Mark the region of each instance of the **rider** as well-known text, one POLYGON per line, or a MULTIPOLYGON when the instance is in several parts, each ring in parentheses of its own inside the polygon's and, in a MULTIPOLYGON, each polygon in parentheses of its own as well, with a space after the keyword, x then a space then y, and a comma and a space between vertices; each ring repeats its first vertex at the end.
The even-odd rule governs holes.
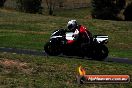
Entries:
POLYGON ((73 37, 72 35, 73 39, 74 40, 68 40, 67 42, 68 44, 72 44, 77 41, 80 43, 78 44, 83 43, 90 43, 90 39, 92 35, 91 34, 87 29, 87 28, 81 25, 78 25, 77 21, 75 20, 72 20, 68 21, 68 22, 67 26, 69 30, 69 31, 73 32, 73 37))

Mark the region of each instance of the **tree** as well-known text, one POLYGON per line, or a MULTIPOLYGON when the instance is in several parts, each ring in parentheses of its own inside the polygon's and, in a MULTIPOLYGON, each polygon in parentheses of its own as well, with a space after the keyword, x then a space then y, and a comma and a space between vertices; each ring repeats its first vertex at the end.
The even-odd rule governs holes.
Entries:
POLYGON ((92 0, 92 5, 93 9, 92 12, 92 16, 93 18, 106 19, 110 19, 114 20, 117 19, 117 16, 120 12, 125 6, 126 4, 126 0, 92 0))
POLYGON ((4 6, 4 3, 7 1, 5 0, 0 0, 0 8, 4 6))
POLYGON ((132 21, 132 2, 129 4, 128 5, 125 10, 124 12, 125 18, 125 20, 132 21))
POLYGON ((54 11, 57 0, 46 0, 47 8, 48 6, 49 15, 53 15, 53 11, 54 11))
POLYGON ((62 8, 64 4, 64 0, 58 0, 59 8, 62 8))
POLYGON ((17 0, 17 6, 18 10, 23 11, 21 12, 34 13, 42 13, 42 9, 41 11, 42 7, 41 6, 42 0, 17 0))
POLYGON ((58 4, 60 8, 64 6, 63 5, 64 0, 45 0, 48 8, 49 14, 49 15, 53 15, 54 11, 58 4))

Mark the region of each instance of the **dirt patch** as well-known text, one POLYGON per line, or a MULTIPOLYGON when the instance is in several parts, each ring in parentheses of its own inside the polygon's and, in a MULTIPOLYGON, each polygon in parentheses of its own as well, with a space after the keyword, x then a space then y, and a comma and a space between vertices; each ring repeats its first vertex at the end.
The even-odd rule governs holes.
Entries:
POLYGON ((6 59, 2 59, 1 61, 0 59, 0 63, 1 67, 5 70, 3 71, 9 72, 13 70, 14 70, 26 73, 30 73, 32 69, 31 68, 29 63, 19 61, 15 60, 6 59))
POLYGON ((84 19, 92 19, 92 16, 88 15, 89 16, 85 16, 84 19))

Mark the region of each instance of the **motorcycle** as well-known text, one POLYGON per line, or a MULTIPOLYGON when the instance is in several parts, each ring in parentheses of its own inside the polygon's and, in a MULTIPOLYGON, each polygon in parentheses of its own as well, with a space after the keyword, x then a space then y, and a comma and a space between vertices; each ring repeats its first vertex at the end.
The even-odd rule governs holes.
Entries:
POLYGON ((88 41, 90 42, 86 42, 82 43, 77 42, 73 45, 69 45, 67 42, 67 41, 75 39, 73 37, 73 32, 68 31, 64 29, 59 29, 61 30, 57 30, 52 33, 50 38, 48 42, 44 45, 44 49, 47 54, 53 56, 57 56, 61 54, 71 56, 78 56, 91 58, 97 60, 105 60, 103 59, 107 58, 109 52, 107 46, 106 48, 106 44, 108 43, 108 36, 106 35, 96 35, 92 36, 88 41))

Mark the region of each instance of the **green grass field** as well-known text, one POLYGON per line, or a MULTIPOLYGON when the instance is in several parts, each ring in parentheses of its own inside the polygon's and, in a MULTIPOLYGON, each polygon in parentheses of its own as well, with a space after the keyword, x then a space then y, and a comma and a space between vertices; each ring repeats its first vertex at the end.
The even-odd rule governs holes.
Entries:
MULTIPOLYGON (((132 22, 122 21, 99 20, 95 19, 88 18, 86 17, 90 15, 88 14, 80 14, 75 16, 72 14, 77 14, 76 10, 77 11, 81 12, 82 11, 86 11, 86 7, 85 9, 76 9, 72 11, 61 11, 60 13, 56 12, 56 16, 47 16, 35 14, 29 14, 17 12, 14 12, 6 10, 1 9, 0 12, 0 47, 13 47, 17 48, 26 49, 43 50, 43 45, 47 42, 49 38, 51 33, 55 30, 61 28, 66 28, 67 21, 73 18, 73 19, 77 19, 79 23, 85 25, 93 34, 105 34, 109 36, 109 41, 108 45, 110 52, 109 56, 112 57, 122 57, 132 59, 132 34, 131 36, 132 30, 132 22), (70 12, 69 17, 67 13, 67 12, 70 12), (67 15, 62 15, 65 14, 67 15)), ((91 60, 86 60, 74 58, 58 57, 45 56, 43 57, 38 56, 18 55, 8 53, 4 53, 0 52, 0 88, 107 88, 130 88, 132 87, 132 83, 131 82, 127 84, 90 84, 78 85, 76 79, 76 74, 78 74, 77 68, 81 65, 86 69, 86 73, 89 74, 127 74, 131 76, 132 76, 132 65, 118 63, 110 62, 102 62, 91 60)))
POLYGON ((57 10, 54 12, 55 16, 59 16, 64 17, 75 19, 80 18, 80 19, 91 18, 90 14, 91 15, 90 11, 91 13, 91 9, 89 8, 80 8, 78 9, 72 9, 68 10, 70 9, 64 9, 66 10, 61 9, 57 10))
POLYGON ((107 88, 130 88, 132 87, 132 83, 118 84, 85 84, 79 85, 76 80, 76 75, 78 75, 78 67, 81 65, 85 68, 86 72, 86 74, 108 74, 123 75, 127 74, 131 76, 132 76, 132 65, 122 64, 118 63, 106 62, 102 62, 94 61, 79 59, 72 58, 56 57, 41 57, 37 56, 19 55, 14 55, 10 54, 0 53, 0 87, 3 88, 107 88))
POLYGON ((17 12, 13 12, 6 10, 1 10, 0 13, 0 47, 11 47, 28 49, 32 49, 43 50, 43 47, 44 45, 48 40, 50 36, 51 32, 52 32, 57 29, 64 28, 66 28, 67 22, 69 20, 73 18, 73 19, 77 19, 79 23, 85 25, 93 34, 105 34, 109 36, 109 41, 108 45, 110 52, 109 56, 112 57, 119 57, 132 58, 132 34, 131 36, 132 30, 132 22, 122 21, 112 21, 106 20, 88 19, 84 17, 91 15, 87 13, 83 13, 88 9, 84 8, 82 9, 78 9, 72 10, 74 11, 69 10, 69 19, 68 16, 68 10, 64 11, 58 11, 61 13, 56 12, 56 16, 47 16, 41 15, 29 14, 17 12), (81 10, 83 14, 79 14, 77 16, 77 11, 78 11, 81 13, 81 10), (76 16, 73 15, 76 14, 76 16))

